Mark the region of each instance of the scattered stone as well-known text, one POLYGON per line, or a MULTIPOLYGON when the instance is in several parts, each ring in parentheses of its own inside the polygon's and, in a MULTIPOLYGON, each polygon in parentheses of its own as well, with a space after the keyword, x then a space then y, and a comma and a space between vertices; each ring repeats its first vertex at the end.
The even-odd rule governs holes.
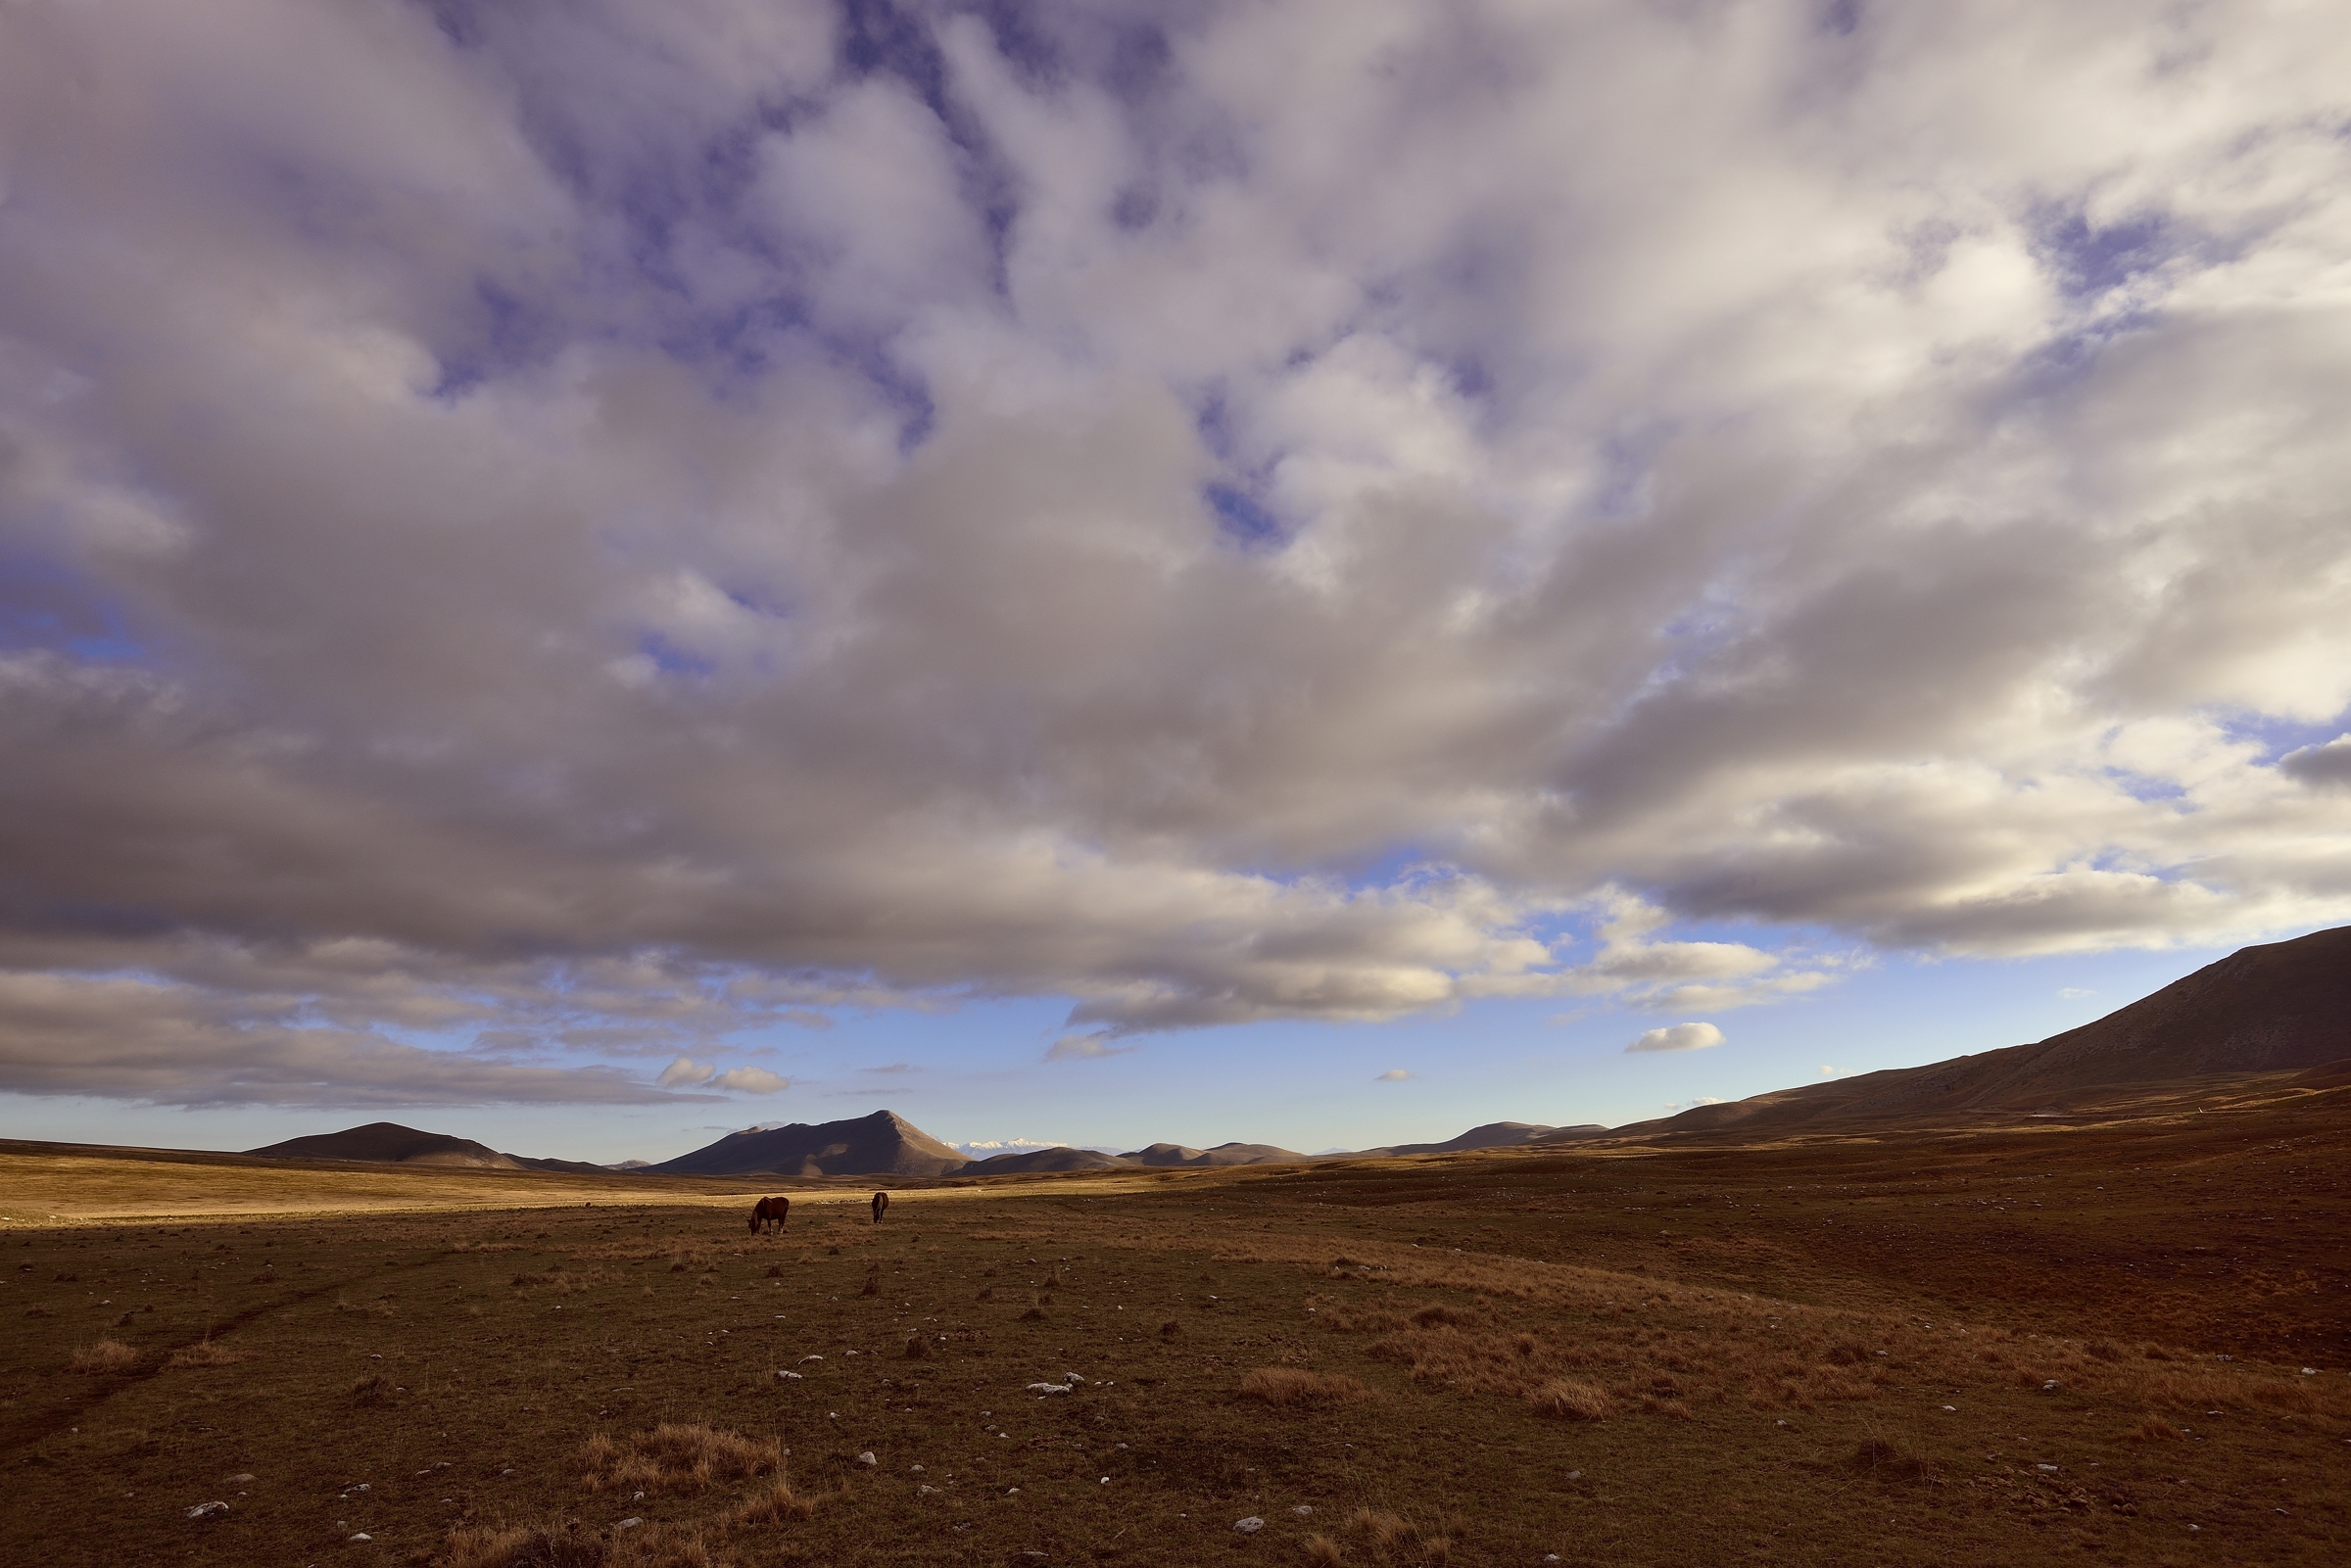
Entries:
POLYGON ((792 1381, 804 1380, 803 1375, 797 1372, 783 1369, 779 1369, 774 1372, 774 1380, 779 1383, 792 1381))
POLYGON ((918 1486, 918 1496, 925 1496, 936 1495, 939 1490, 936 1488, 926 1484, 918 1486))
POLYGON ((2051 1463, 2039 1463, 2036 1468, 2043 1472, 2055 1472, 2060 1467, 2051 1463))
POLYGON ((360 1532, 351 1536, 347 1539, 353 1543, 363 1543, 370 1542, 373 1538, 368 1533, 360 1532))
POLYGON ((1235 1522, 1233 1529, 1238 1533, 1245 1535, 1254 1535, 1265 1527, 1265 1519, 1257 1516, 1249 1516, 1235 1522))
POLYGON ((614 1528, 618 1530, 625 1530, 635 1528, 643 1525, 645 1520, 640 1516, 632 1516, 618 1521, 614 1528))
POLYGON ((230 1511, 228 1502, 221 1500, 213 1500, 189 1508, 186 1512, 186 1517, 192 1520, 217 1518, 225 1515, 230 1511))
POLYGON ((1301 1505, 1294 1506, 1292 1512, 1299 1517, 1310 1517, 1314 1511, 1311 1505, 1301 1505))
POLYGON ((252 1473, 238 1473, 227 1478, 227 1484, 234 1485, 242 1485, 254 1482, 256 1478, 252 1473))
POLYGON ((857 1455, 857 1463, 868 1466, 878 1466, 878 1459, 876 1453, 872 1450, 866 1450, 857 1455))
POLYGON ((2061 1390, 2061 1384, 2058 1380, 2052 1379, 2044 1382, 2042 1386, 2042 1392, 2056 1392, 2061 1390))

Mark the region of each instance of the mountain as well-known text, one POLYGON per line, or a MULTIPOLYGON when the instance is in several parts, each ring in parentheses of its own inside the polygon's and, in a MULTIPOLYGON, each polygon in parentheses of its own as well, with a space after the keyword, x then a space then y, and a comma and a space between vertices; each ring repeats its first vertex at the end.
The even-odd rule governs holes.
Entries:
POLYGON ((2040 1041, 1931 1064, 1772 1092, 1614 1130, 1612 1136, 1730 1129, 1764 1132, 1818 1123, 1903 1120, 1966 1112, 2029 1113, 2058 1110, 2103 1091, 2164 1084, 2215 1074, 2325 1069, 2351 1057, 2351 927, 2340 927, 2279 943, 2248 946, 2099 1020, 2040 1041))
POLYGON ((814 1124, 793 1123, 778 1128, 734 1133, 700 1149, 650 1167, 656 1172, 714 1175, 776 1174, 801 1176, 858 1174, 935 1176, 956 1171, 971 1163, 962 1155, 886 1109, 863 1117, 814 1124))
POLYGON ((472 1140, 419 1130, 389 1122, 376 1122, 330 1134, 302 1137, 246 1152, 260 1158, 350 1161, 443 1166, 505 1169, 527 1168, 537 1164, 496 1151, 472 1140))
POLYGON ((1561 1128, 1511 1121, 1502 1121, 1480 1125, 1443 1142, 1408 1144, 1358 1152, 1357 1157, 1393 1157, 1434 1153, 1447 1153, 1509 1146, 1532 1142, 1539 1138, 1561 1138, 1607 1130, 1597 1125, 1561 1128))
POLYGON ((1124 1154, 1117 1157, 1122 1162, 1149 1166, 1177 1166, 1197 1164, 1204 1159, 1203 1151, 1185 1146, 1162 1142, 1149 1145, 1144 1149, 1124 1154))
POLYGON ((984 1175, 1005 1173, 1050 1172, 1125 1168, 1130 1162, 1094 1151, 1060 1146, 1047 1149, 1011 1152, 967 1164, 956 1173, 962 1175, 984 1175))

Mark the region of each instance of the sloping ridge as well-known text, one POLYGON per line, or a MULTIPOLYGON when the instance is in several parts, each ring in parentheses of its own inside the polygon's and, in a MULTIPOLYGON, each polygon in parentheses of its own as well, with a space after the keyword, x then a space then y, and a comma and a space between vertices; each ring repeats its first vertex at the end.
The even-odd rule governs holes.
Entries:
POLYGON ((390 1122, 376 1122, 329 1134, 301 1137, 246 1152, 258 1158, 326 1160, 499 1169, 527 1168, 530 1164, 468 1139, 424 1131, 390 1122))
POLYGON ((705 1147, 650 1167, 664 1173, 726 1175, 764 1173, 806 1176, 857 1174, 940 1175, 967 1165, 967 1158, 886 1109, 863 1117, 733 1133, 705 1147))
POLYGON ((959 1174, 973 1176, 1005 1173, 1058 1172, 1125 1168, 1131 1162, 1095 1151, 1057 1145, 1047 1149, 1010 1152, 974 1162, 962 1167, 959 1174))
POLYGON ((2039 1041, 1933 1064, 1778 1091, 1615 1130, 1615 1134, 1769 1128, 1829 1120, 1888 1120, 1962 1112, 2030 1112, 2057 1109, 2089 1091, 2163 1083, 2206 1075, 2320 1069, 2351 1056, 2351 927, 2339 927, 2278 943, 2249 946, 2090 1023, 2039 1041))
POLYGON ((1596 1124, 1582 1127, 1562 1128, 1511 1121, 1500 1121, 1473 1127, 1453 1138, 1438 1142, 1412 1143, 1360 1152, 1358 1157, 1377 1156, 1397 1157, 1420 1154, 1452 1153, 1518 1145, 1551 1135, 1571 1135, 1601 1130, 1596 1124))

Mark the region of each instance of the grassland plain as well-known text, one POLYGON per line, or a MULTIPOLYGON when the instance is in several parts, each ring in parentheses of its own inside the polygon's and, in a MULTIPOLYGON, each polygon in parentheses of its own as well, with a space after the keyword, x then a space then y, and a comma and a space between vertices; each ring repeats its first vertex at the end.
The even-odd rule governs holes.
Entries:
MULTIPOLYGON (((14 1223, 4 1231, 10 1335, 0 1365, 0 1556, 10 1562, 222 1564, 1350 1563, 2336 1563, 2351 1559, 2350 1117, 2341 1092, 2148 1120, 1734 1148, 1623 1149, 901 1188, 887 1224, 868 1224, 839 1184, 798 1185, 788 1234, 749 1238, 734 1198, 705 1184, 616 1183, 590 1200, 524 1181, 487 1209, 478 1172, 413 1173, 386 1211, 14 1223)), ((246 1180, 235 1162, 120 1161, 123 1169, 59 1173, 0 1153, 0 1212, 106 1189, 120 1217, 154 1184, 160 1212, 246 1180)))

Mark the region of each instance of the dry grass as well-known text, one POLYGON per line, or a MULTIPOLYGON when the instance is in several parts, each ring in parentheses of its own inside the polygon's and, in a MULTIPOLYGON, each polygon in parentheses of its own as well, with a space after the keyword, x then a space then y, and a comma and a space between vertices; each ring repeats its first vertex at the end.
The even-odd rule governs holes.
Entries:
POLYGON ((515 1273, 510 1282, 511 1287, 519 1291, 546 1289, 560 1294, 583 1292, 596 1287, 623 1282, 624 1276, 601 1269, 587 1269, 576 1273, 565 1270, 515 1273))
POLYGON ((581 1483, 592 1492, 610 1490, 700 1494, 716 1483, 781 1472, 783 1453, 777 1442, 749 1439, 701 1424, 664 1423, 618 1442, 600 1434, 590 1438, 581 1450, 588 1467, 581 1483))
POLYGON ((443 1551, 432 1559, 436 1568, 732 1568, 736 1558, 708 1541, 700 1527, 656 1525, 598 1532, 571 1520, 554 1525, 452 1530, 443 1551))
POLYGON ((101 1338, 89 1346, 74 1349, 69 1368, 75 1373, 106 1374, 125 1372, 136 1366, 140 1358, 138 1353, 131 1347, 114 1340, 101 1338))
POLYGON ((1607 1391, 1596 1384, 1579 1380, 1552 1379, 1531 1390, 1525 1398, 1529 1407, 1541 1415, 1570 1419, 1600 1421, 1612 1414, 1612 1402, 1607 1391))
POLYGON ((1303 1544, 1304 1558, 1309 1568, 1337 1568, 1344 1562, 1344 1552, 1337 1543, 1326 1535, 1314 1534, 1307 1537, 1303 1544))
POLYGON ((1293 1367, 1262 1367, 1246 1372, 1238 1388, 1241 1397, 1279 1406, 1322 1406, 1374 1402, 1384 1397, 1356 1378, 1343 1374, 1319 1373, 1293 1367))
POLYGON ((729 1526, 736 1528, 774 1525, 806 1520, 814 1516, 824 1498, 795 1492, 789 1481, 780 1476, 773 1487, 754 1496, 737 1507, 728 1517, 729 1526))
POLYGON ((1926 1461, 1882 1439, 1872 1438, 1864 1440, 1857 1445, 1851 1461, 1855 1469, 1882 1479, 1904 1480, 1923 1480, 1929 1477, 1930 1471, 1926 1461))
POLYGON ((236 1364, 258 1358, 256 1353, 230 1349, 207 1339, 195 1345, 180 1348, 171 1353, 165 1364, 170 1368, 210 1367, 236 1364))

